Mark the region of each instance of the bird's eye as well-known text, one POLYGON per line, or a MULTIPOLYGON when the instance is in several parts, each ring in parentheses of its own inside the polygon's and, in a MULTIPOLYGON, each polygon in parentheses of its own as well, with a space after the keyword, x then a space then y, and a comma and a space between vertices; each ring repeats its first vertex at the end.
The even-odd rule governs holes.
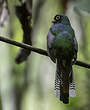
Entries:
POLYGON ((62 18, 60 16, 56 16, 55 20, 56 19, 58 21, 62 18))

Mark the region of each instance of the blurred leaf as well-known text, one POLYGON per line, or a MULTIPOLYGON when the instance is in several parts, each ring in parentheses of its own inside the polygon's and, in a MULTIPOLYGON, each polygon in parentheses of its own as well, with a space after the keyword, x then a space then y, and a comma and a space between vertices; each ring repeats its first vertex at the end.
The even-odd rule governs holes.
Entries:
POLYGON ((77 6, 75 6, 79 9, 87 12, 90 13, 90 0, 77 0, 77 6))

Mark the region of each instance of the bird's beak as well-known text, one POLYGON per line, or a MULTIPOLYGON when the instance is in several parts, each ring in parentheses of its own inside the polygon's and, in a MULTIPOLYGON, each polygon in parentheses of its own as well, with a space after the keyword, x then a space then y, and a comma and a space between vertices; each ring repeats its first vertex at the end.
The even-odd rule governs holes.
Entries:
POLYGON ((56 23, 56 21, 52 21, 52 23, 56 23))

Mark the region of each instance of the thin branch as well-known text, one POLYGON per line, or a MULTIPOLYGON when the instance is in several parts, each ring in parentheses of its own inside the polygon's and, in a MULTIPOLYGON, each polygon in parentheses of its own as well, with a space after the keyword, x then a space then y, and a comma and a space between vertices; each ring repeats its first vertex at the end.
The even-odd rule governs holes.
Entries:
POLYGON ((75 65, 81 66, 87 68, 89 68, 90 70, 90 64, 84 63, 86 62, 76 61, 75 65))
MULTIPOLYGON (((22 48, 27 49, 42 55, 48 56, 47 52, 48 51, 44 50, 37 48, 34 47, 26 44, 17 42, 9 39, 7 38, 3 38, 5 37, 0 36, 0 41, 5 42, 9 44, 11 44, 22 48)), ((89 68, 90 70, 90 64, 85 63, 81 61, 76 61, 75 65, 81 66, 82 67, 89 68)))
POLYGON ((37 53, 47 56, 48 56, 47 52, 44 50, 37 48, 34 47, 26 44, 24 43, 20 43, 7 38, 0 36, 0 41, 2 41, 16 46, 19 47, 30 50, 37 53))

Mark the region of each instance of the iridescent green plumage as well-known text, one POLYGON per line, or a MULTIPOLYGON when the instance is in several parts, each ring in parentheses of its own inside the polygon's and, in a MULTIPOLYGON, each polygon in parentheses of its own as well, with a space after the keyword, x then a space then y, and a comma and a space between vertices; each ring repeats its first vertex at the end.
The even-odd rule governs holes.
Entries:
POLYGON ((73 80, 72 63, 73 60, 76 61, 77 55, 78 47, 74 32, 70 24, 70 22, 67 16, 63 15, 56 15, 54 18, 53 24, 54 23, 51 27, 47 37, 47 47, 48 53, 51 59, 55 64, 56 61, 57 65, 56 73, 55 84, 55 89, 56 97, 59 97, 62 102, 63 100, 63 103, 69 103, 69 95, 71 96, 75 96, 75 89, 73 80))

